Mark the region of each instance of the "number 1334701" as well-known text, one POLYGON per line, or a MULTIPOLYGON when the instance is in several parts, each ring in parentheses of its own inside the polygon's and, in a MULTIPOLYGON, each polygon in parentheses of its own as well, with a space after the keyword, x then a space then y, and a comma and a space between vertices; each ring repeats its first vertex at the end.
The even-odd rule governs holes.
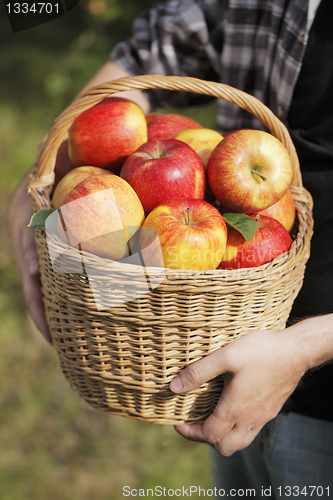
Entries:
POLYGON ((59 3, 45 3, 41 2, 29 4, 25 2, 22 3, 18 2, 10 3, 6 4, 8 14, 39 14, 44 13, 49 14, 53 13, 58 14, 59 12, 59 3))
POLYGON ((301 497, 308 497, 319 498, 317 497, 329 498, 330 494, 330 490, 329 486, 325 487, 321 486, 306 486, 302 487, 296 486, 278 486, 277 489, 278 495, 281 497, 291 497, 291 498, 300 496, 301 497))

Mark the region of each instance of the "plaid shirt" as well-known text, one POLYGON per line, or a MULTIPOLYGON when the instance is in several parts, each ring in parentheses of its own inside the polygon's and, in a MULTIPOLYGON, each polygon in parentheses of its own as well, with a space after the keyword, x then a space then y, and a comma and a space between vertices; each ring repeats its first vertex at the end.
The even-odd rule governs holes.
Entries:
MULTIPOLYGON (((155 74, 189 76, 225 83, 253 95, 262 101, 282 120, 286 119, 291 101, 295 84, 300 70, 308 36, 307 16, 308 10, 308 0, 171 0, 144 13, 134 22, 132 38, 117 45, 111 55, 111 59, 132 74, 155 74)), ((243 127, 264 128, 259 120, 232 103, 218 100, 217 128, 224 131, 243 127)), ((185 92, 154 90, 145 92, 153 107, 169 105, 179 107, 185 107, 204 102, 202 96, 185 92)))

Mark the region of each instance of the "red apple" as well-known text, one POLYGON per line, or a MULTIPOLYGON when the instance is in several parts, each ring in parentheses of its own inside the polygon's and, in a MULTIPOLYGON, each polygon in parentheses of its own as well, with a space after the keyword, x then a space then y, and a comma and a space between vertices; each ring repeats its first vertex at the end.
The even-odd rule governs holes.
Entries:
POLYGON ((161 113, 148 113, 146 116, 146 120, 147 126, 148 124, 151 120, 156 118, 157 116, 161 116, 161 113))
POLYGON ((289 154, 281 142, 269 133, 257 130, 244 129, 234 132, 223 139, 212 152, 208 162, 207 170, 209 184, 217 200, 229 210, 250 214, 256 213, 275 203, 285 194, 291 183, 293 173, 289 154))
POLYGON ((290 233, 293 228, 295 222, 296 214, 296 210, 294 200, 290 189, 289 188, 282 198, 277 202, 264 210, 259 212, 260 215, 264 215, 272 217, 279 221, 287 230, 290 233))
POLYGON ((126 181, 115 175, 109 173, 104 175, 97 175, 88 177, 75 186, 69 194, 60 210, 60 216, 61 224, 58 222, 58 230, 61 238, 70 245, 77 247, 102 257, 119 260, 128 254, 128 241, 140 227, 144 220, 144 212, 140 201, 133 189, 126 181))
POLYGON ((184 142, 173 139, 167 140, 151 140, 139 147, 126 161, 121 169, 120 176, 130 184, 138 195, 144 208, 146 215, 155 207, 161 203, 174 198, 192 198, 203 199, 205 194, 206 178, 205 170, 202 161, 195 151, 184 142))
POLYGON ((135 103, 127 99, 115 97, 108 97, 85 111, 76 118, 69 130, 69 155, 72 162, 75 166, 92 165, 118 173, 126 158, 142 144, 147 141, 147 126, 145 116, 141 108, 135 103))
POLYGON ((203 128, 199 123, 188 117, 181 115, 173 113, 168 113, 166 114, 158 114, 150 118, 147 126, 148 130, 148 140, 166 140, 174 137, 178 133, 184 130, 188 129, 199 128, 203 128))
POLYGON ((54 187, 56 187, 62 178, 75 167, 69 159, 68 150, 68 138, 61 143, 58 151, 56 159, 54 172, 55 174, 55 178, 54 187))
POLYGON ((64 203, 68 195, 74 187, 84 179, 93 175, 98 175, 111 173, 106 170, 97 167, 89 166, 83 166, 74 168, 63 177, 58 184, 55 189, 52 198, 52 206, 55 208, 60 208, 64 203))
POLYGON ((227 229, 224 219, 217 209, 202 199, 176 199, 160 204, 147 216, 140 233, 140 243, 142 255, 146 266, 163 267, 174 269, 191 269, 195 270, 216 269, 224 253, 227 237, 227 229), (154 237, 157 231, 158 238, 154 237))
POLYGON ((254 267, 262 265, 271 261, 279 255, 288 251, 291 245, 291 239, 289 234, 282 224, 275 219, 263 215, 253 216, 257 218, 257 229, 255 234, 249 242, 243 237, 241 233, 232 227, 228 227, 228 237, 224 256, 218 268, 223 269, 232 269, 254 267))

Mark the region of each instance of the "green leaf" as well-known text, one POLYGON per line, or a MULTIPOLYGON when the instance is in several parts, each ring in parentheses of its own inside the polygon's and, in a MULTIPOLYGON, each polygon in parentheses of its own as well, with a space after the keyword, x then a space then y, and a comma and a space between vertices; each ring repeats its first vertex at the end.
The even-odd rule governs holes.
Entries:
POLYGON ((49 209, 43 209, 33 214, 29 223, 28 226, 34 229, 39 228, 45 228, 45 223, 48 216, 52 214, 54 211, 59 210, 56 208, 53 208, 49 209))
POLYGON ((255 234, 257 227, 257 221, 251 217, 245 214, 239 213, 224 213, 223 216, 227 224, 228 224, 240 232, 247 241, 250 241, 255 234))

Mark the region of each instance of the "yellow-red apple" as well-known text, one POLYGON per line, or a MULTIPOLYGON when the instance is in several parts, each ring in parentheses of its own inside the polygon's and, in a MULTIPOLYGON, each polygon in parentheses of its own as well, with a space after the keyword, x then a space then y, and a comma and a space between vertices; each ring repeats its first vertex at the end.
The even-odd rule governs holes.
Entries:
POLYGON ((224 256, 217 268, 224 269, 232 269, 254 267, 262 265, 271 261, 279 255, 288 251, 291 245, 291 239, 289 233, 280 222, 273 218, 261 215, 254 216, 257 220, 257 229, 255 234, 250 241, 246 240, 238 230, 228 226, 228 237, 224 256))
POLYGON ((222 216, 215 207, 202 200, 192 199, 174 199, 156 206, 145 220, 140 233, 140 243, 142 255, 146 266, 163 267, 174 269, 188 269, 199 270, 216 269, 223 256, 227 238, 227 230, 225 222, 222 216), (149 229, 157 231, 158 238, 155 237, 149 229))
POLYGON ((264 215, 272 217, 278 220, 287 230, 290 233, 293 229, 296 217, 296 210, 294 201, 290 188, 279 201, 262 211, 258 212, 260 215, 264 215))
POLYGON ((73 188, 84 179, 93 175, 98 175, 111 173, 106 170, 97 167, 89 166, 83 166, 74 168, 63 177, 57 185, 54 191, 52 198, 52 206, 55 208, 60 208, 64 203, 68 195, 73 188))
POLYGON ((174 113, 159 114, 155 113, 151 118, 148 114, 148 122, 147 126, 148 132, 148 140, 166 140, 174 137, 178 133, 184 130, 192 128, 203 128, 199 123, 192 119, 188 117, 174 113))
MULTIPOLYGON (((207 164, 212 151, 223 138, 223 136, 215 130, 206 128, 201 129, 188 129, 181 132, 177 134, 174 138, 182 141, 186 143, 193 148, 202 160, 207 173, 207 164)), ((204 199, 211 203, 216 199, 210 187, 208 181, 206 184, 206 191, 204 199)))
POLYGON ((207 170, 209 184, 217 200, 230 211, 240 212, 250 214, 256 213, 275 203, 285 194, 291 183, 293 171, 289 155, 283 144, 269 133, 257 130, 244 129, 234 132, 223 139, 212 152, 208 162, 207 170))
POLYGON ((126 158, 142 144, 147 141, 147 126, 144 112, 137 104, 127 99, 115 97, 108 97, 85 111, 76 118, 69 130, 69 155, 72 163, 76 166, 92 165, 118 173, 126 158))
POLYGON ((182 141, 186 143, 193 148, 200 157, 203 162, 205 168, 207 168, 208 160, 213 150, 222 139, 223 141, 223 136, 218 132, 212 129, 204 128, 200 129, 196 128, 197 129, 188 129, 176 134, 174 138, 182 141))
POLYGON ((222 132, 222 134, 224 138, 227 137, 227 136, 232 134, 241 130, 254 130, 252 129, 235 129, 233 130, 222 132))
POLYGON ((60 210, 58 229, 61 238, 70 245, 77 247, 102 257, 117 260, 122 258, 128 254, 128 241, 140 227, 144 220, 144 212, 140 200, 131 186, 118 176, 108 173, 109 174, 91 176, 83 180, 72 189, 60 210))
POLYGON ((174 198, 192 198, 203 199, 205 194, 206 178, 205 170, 202 161, 195 151, 184 142, 174 139, 166 140, 150 140, 138 148, 126 161, 121 169, 120 176, 130 184, 138 195, 147 215, 155 207, 161 203, 174 198))

